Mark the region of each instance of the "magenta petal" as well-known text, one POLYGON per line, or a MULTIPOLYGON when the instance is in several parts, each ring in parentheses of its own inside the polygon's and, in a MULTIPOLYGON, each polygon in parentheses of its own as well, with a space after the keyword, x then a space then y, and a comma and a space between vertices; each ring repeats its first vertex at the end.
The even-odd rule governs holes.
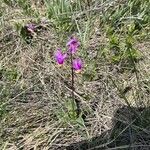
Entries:
POLYGON ((78 42, 78 40, 74 38, 71 38, 67 44, 67 46, 71 46, 70 45, 78 42))
POLYGON ((77 49, 79 46, 80 45, 77 39, 75 38, 71 38, 67 44, 68 47, 70 52, 73 53, 74 53, 78 50, 77 49))
POLYGON ((58 49, 55 54, 55 58, 58 64, 63 64, 67 56, 67 54, 63 54, 61 50, 62 49, 58 49))
POLYGON ((80 60, 82 59, 77 59, 73 60, 73 66, 74 70, 79 71, 82 69, 83 65, 82 61, 80 60))

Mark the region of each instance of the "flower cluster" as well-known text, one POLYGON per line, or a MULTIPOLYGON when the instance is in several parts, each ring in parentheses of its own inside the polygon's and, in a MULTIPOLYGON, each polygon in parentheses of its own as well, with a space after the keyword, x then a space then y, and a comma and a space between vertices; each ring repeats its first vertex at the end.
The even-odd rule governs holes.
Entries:
MULTIPOLYGON (((63 53, 61 49, 57 49, 57 51, 55 53, 55 59, 57 63, 57 64, 62 65, 63 65, 65 61, 68 57, 70 55, 71 55, 75 54, 77 50, 80 45, 77 39, 72 37, 72 39, 71 37, 68 43, 67 41, 67 45, 68 51, 67 53, 63 53)), ((81 72, 83 65, 83 64, 80 58, 75 58, 77 59, 73 59, 72 62, 72 67, 77 73, 81 72)))

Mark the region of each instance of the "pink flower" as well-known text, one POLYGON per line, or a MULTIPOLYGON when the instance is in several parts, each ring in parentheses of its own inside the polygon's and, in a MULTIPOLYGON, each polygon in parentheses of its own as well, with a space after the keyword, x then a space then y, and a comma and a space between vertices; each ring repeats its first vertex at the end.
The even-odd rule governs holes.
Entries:
POLYGON ((36 28, 35 24, 29 23, 31 24, 27 24, 26 27, 29 32, 34 32, 36 28))
POLYGON ((81 60, 81 59, 78 58, 78 59, 73 60, 73 66, 74 70, 78 73, 81 72, 82 67, 83 69, 83 64, 81 60))
POLYGON ((61 65, 63 64, 67 56, 67 54, 63 54, 61 50, 62 49, 58 49, 55 54, 55 58, 58 64, 61 65))
POLYGON ((72 37, 73 38, 70 38, 69 42, 67 44, 68 47, 70 52, 73 53, 74 53, 78 50, 77 49, 79 46, 80 45, 77 39, 72 37))

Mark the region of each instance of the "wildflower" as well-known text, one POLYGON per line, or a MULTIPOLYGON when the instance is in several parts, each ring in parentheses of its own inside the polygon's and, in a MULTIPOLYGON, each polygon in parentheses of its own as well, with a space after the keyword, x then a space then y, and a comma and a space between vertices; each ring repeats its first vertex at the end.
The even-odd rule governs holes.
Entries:
POLYGON ((83 66, 83 64, 81 60, 81 59, 78 58, 78 59, 73 60, 73 69, 74 69, 76 73, 80 73, 83 66))
POLYGON ((67 44, 68 48, 69 46, 69 50, 71 53, 75 53, 77 50, 77 49, 79 46, 80 45, 77 39, 72 37, 67 44))
POLYGON ((63 54, 61 50, 62 49, 58 49, 55 54, 55 58, 58 64, 61 65, 63 64, 67 56, 67 54, 63 54))
POLYGON ((27 24, 26 27, 29 32, 33 33, 35 31, 36 27, 35 25, 31 23, 32 24, 27 24))

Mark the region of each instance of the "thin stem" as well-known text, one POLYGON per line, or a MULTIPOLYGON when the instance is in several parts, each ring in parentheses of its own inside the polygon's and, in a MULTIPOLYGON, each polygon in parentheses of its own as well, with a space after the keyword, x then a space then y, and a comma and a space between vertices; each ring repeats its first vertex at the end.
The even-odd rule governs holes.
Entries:
POLYGON ((74 86, 74 76, 73 63, 73 56, 71 52, 71 79, 72 85, 71 83, 72 93, 72 98, 74 99, 75 98, 74 95, 74 89, 75 91, 74 86))
POLYGON ((75 102, 74 89, 74 76, 73 63, 73 56, 71 52, 70 56, 71 62, 71 88, 72 92, 71 90, 72 94, 72 105, 73 117, 77 116, 75 114, 75 102))
POLYGON ((76 98, 75 100, 74 90, 75 92, 74 81, 74 75, 73 62, 73 57, 72 52, 70 56, 71 60, 71 81, 72 85, 71 83, 72 95, 72 100, 73 98, 72 106, 73 112, 76 112, 77 116, 78 117, 80 113, 80 109, 79 102, 76 98), (77 108, 75 111, 75 104, 77 108))

